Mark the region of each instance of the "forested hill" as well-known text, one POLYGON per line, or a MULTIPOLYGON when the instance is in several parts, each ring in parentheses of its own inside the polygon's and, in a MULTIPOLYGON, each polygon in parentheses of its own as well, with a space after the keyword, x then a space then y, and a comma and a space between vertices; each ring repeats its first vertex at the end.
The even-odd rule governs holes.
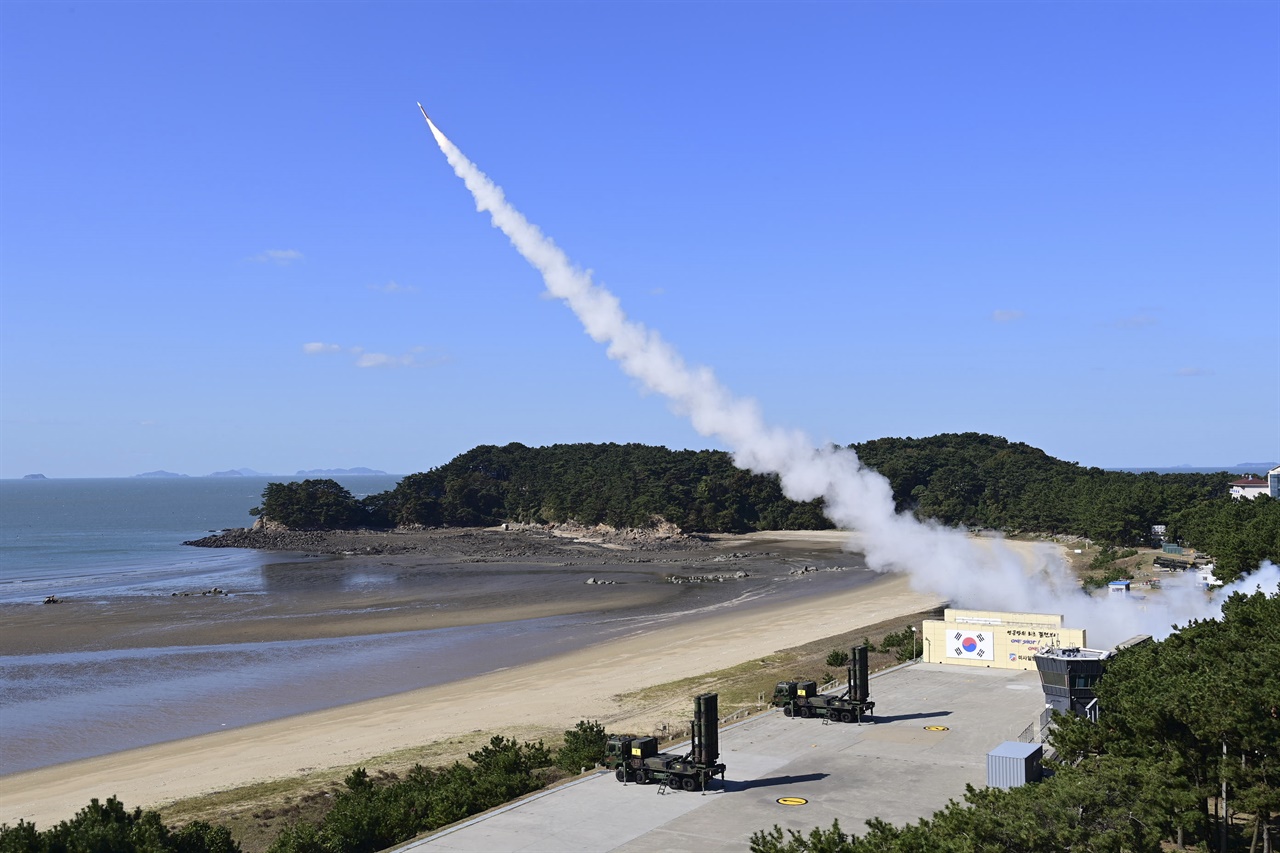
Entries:
POLYGON ((833 526, 822 514, 820 502, 798 503, 783 496, 777 476, 755 475, 735 467, 729 454, 717 451, 678 451, 638 444, 574 444, 532 448, 515 443, 504 446, 479 446, 432 470, 407 476, 392 490, 357 502, 338 485, 326 480, 268 485, 260 513, 291 528, 332 528, 346 526, 487 526, 507 521, 541 523, 572 521, 621 527, 643 527, 665 520, 688 532, 739 532, 768 529, 821 529, 833 526))
POLYGON ((913 510, 920 518, 932 518, 946 524, 1014 531, 1075 534, 1114 544, 1135 544, 1148 540, 1152 524, 1169 524, 1173 515, 1206 499, 1227 497, 1231 475, 1224 471, 1212 474, 1139 474, 1090 468, 1057 459, 1036 448, 990 435, 964 432, 917 439, 884 438, 852 446, 864 463, 890 480, 899 511, 913 510))
MULTIPOLYGON (((832 526, 821 513, 821 501, 798 503, 783 496, 777 476, 752 474, 733 467, 731 455, 718 451, 678 451, 637 444, 573 444, 534 448, 515 444, 477 447, 434 469, 405 477, 394 490, 357 500, 331 479, 268 485, 257 513, 295 529, 408 526, 486 526, 506 521, 544 523, 568 521, 636 528, 665 520, 688 532, 741 532, 770 529, 819 529, 832 526)), ((1250 539, 1267 543, 1240 551, 1244 565, 1256 557, 1280 558, 1280 501, 1231 501, 1227 496, 1231 474, 1137 474, 1084 467, 1054 458, 1031 446, 984 434, 966 433, 920 438, 886 438, 852 446, 864 463, 890 479, 898 509, 946 523, 1016 532, 1075 534, 1118 545, 1146 544, 1153 524, 1168 524, 1171 534, 1218 555, 1239 548, 1224 540, 1225 531, 1250 529, 1250 539)))

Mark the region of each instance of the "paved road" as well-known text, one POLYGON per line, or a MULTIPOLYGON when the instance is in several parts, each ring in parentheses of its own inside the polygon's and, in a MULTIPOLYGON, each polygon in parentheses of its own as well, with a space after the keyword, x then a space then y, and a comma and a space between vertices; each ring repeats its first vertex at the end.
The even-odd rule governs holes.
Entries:
POLYGON ((399 848, 421 852, 491 853, 495 851, 661 853, 676 851, 743 851, 754 831, 777 825, 806 832, 815 826, 829 827, 837 817, 846 831, 861 832, 867 819, 876 816, 899 826, 931 813, 963 795, 965 784, 985 785, 986 753, 1003 741, 1016 739, 1045 706, 1035 672, 919 664, 875 675, 870 683, 878 714, 876 724, 824 724, 816 719, 790 719, 775 711, 721 730, 722 761, 728 766, 725 787, 705 793, 661 792, 657 786, 621 785, 606 771, 540 794, 399 848), (783 806, 779 798, 802 798, 805 805, 783 806), (945 726, 946 731, 928 731, 925 726, 945 726))

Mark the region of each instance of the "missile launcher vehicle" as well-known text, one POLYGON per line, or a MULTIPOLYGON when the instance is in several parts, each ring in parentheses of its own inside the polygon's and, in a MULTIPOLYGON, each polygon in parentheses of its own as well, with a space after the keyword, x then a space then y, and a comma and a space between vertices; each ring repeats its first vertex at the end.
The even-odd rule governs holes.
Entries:
POLYGON ((867 648, 863 646, 854 646, 848 668, 848 688, 837 697, 820 694, 814 681, 784 681, 777 684, 772 700, 772 705, 782 708, 785 716, 807 718, 824 718, 828 720, 848 723, 859 722, 869 719, 875 703, 869 699, 867 648))
POLYGON ((656 738, 621 735, 610 737, 606 744, 605 766, 614 770, 617 781, 643 784, 659 783, 673 790, 682 789, 687 791, 706 790, 712 778, 717 774, 724 780, 725 765, 719 763, 718 720, 718 694, 710 693, 696 696, 690 753, 683 755, 659 752, 656 738))

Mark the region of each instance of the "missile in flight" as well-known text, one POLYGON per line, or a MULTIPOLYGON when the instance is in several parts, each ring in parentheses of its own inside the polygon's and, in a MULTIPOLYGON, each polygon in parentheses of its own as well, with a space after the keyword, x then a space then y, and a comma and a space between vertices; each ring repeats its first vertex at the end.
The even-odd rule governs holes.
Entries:
POLYGON ((443 150, 449 143, 427 114, 422 104, 419 101, 417 104, 424 118, 431 133, 443 150))

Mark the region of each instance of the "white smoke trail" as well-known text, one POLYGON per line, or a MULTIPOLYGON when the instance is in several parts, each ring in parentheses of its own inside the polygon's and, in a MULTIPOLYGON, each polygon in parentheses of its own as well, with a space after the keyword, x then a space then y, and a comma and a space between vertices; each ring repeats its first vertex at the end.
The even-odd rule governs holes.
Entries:
POLYGON ((824 497, 827 516, 840 528, 858 532, 857 547, 875 571, 905 570, 918 591, 936 594, 960 606, 984 609, 1063 613, 1071 627, 1086 627, 1092 640, 1113 643, 1139 632, 1165 637, 1173 623, 1218 612, 1202 594, 1163 596, 1143 610, 1104 597, 1092 598, 1076 588, 1059 554, 1049 545, 1039 552, 1039 562, 1030 574, 1024 560, 998 541, 976 542, 962 532, 895 512, 890 484, 882 475, 864 467, 853 451, 836 447, 818 448, 803 433, 767 425, 754 401, 734 396, 707 367, 691 367, 658 333, 626 317, 617 298, 569 260, 562 250, 506 201, 503 191, 485 176, 427 117, 428 126, 452 168, 473 195, 478 211, 490 213, 493 226, 501 230, 520 254, 541 273, 548 291, 568 304, 593 339, 607 345, 607 353, 628 374, 667 398, 678 413, 687 416, 700 434, 718 437, 731 448, 736 465, 753 471, 778 474, 785 494, 796 501, 824 497))

